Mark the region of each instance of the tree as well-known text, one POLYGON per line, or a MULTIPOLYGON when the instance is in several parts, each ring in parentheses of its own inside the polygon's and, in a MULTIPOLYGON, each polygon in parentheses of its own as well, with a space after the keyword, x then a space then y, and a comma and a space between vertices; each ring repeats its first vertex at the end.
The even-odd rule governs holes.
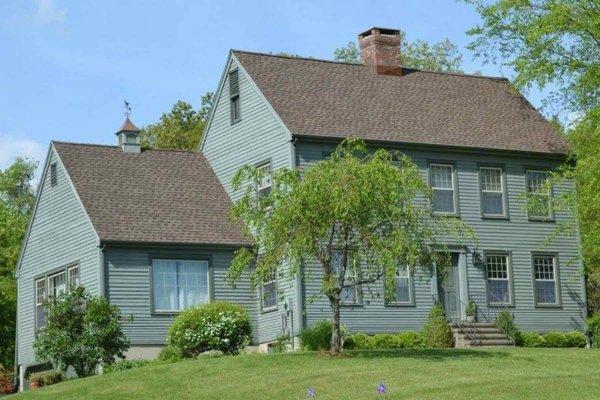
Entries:
POLYGON ((482 24, 469 30, 468 34, 475 38, 468 47, 487 62, 499 62, 510 67, 515 71, 514 84, 519 89, 528 89, 532 87, 547 89, 550 93, 545 100, 545 105, 552 104, 558 109, 566 109, 579 116, 577 123, 567 128, 566 136, 571 144, 571 157, 559 173, 553 177, 554 182, 569 179, 575 182, 578 191, 557 200, 557 206, 578 216, 578 227, 575 220, 559 225, 549 241, 560 234, 575 234, 579 229, 581 236, 584 271, 588 276, 588 296, 592 303, 600 304, 600 198, 597 190, 600 179, 600 72, 600 3, 596 0, 498 0, 490 3, 479 0, 466 0, 474 5, 482 20, 482 24))
POLYGON ((233 180, 233 187, 243 191, 243 196, 232 208, 233 219, 244 221, 247 235, 252 235, 254 246, 237 250, 229 271, 229 279, 234 282, 251 266, 251 280, 255 286, 277 274, 290 279, 301 271, 302 261, 308 261, 316 270, 306 269, 305 279, 320 279, 320 291, 329 301, 332 311, 332 337, 330 351, 334 355, 341 352, 340 305, 345 298, 361 295, 365 288, 374 295, 377 290, 375 283, 383 284, 384 299, 391 300, 394 295, 395 277, 399 268, 429 268, 435 264, 442 269, 449 264, 445 244, 437 238, 475 238, 471 230, 456 219, 441 217, 432 213, 428 203, 431 192, 415 164, 405 155, 380 149, 369 153, 361 140, 354 139, 343 142, 330 158, 323 160, 301 173, 297 170, 281 169, 270 178, 258 169, 248 166, 238 171, 233 180), (258 189, 265 179, 273 179, 269 193, 258 189))
POLYGON ((14 359, 15 324, 16 314, 16 288, 15 271, 23 239, 26 232, 28 222, 35 200, 31 183, 36 167, 36 163, 18 157, 13 164, 0 173, 0 364, 8 367, 12 366, 14 359))
POLYGON ((88 295, 81 285, 55 297, 47 299, 44 305, 46 312, 46 324, 43 330, 37 332, 34 343, 35 352, 38 359, 51 361, 57 369, 63 371, 72 366, 79 377, 86 377, 94 374, 97 366, 102 363, 106 365, 114 362, 116 357, 125 358, 124 352, 129 348, 129 343, 122 330, 120 322, 120 312, 118 307, 109 304, 107 299, 100 297, 93 297, 88 295))
MULTIPOLYGON (((405 37, 405 33, 401 32, 400 57, 400 62, 404 67, 430 71, 447 72, 461 72, 462 56, 458 50, 457 46, 448 39, 431 44, 422 40, 417 40, 414 42, 408 42, 405 37)), ((360 52, 354 42, 349 42, 346 47, 339 48, 334 50, 334 59, 338 61, 353 63, 360 63, 360 52)))
POLYGON ((148 125, 142 130, 141 137, 142 146, 151 148, 162 149, 170 149, 197 150, 202 137, 206 121, 210 112, 212 105, 214 95, 212 92, 208 92, 202 96, 200 109, 196 111, 190 104, 181 100, 175 103, 169 113, 163 113, 158 123, 148 125))

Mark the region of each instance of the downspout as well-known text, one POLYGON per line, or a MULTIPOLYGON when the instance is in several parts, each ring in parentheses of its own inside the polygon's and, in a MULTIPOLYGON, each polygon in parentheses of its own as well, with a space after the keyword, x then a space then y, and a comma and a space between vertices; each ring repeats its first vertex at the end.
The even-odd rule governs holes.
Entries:
MULTIPOLYGON (((296 306, 296 309, 295 313, 297 317, 297 335, 304 329, 304 303, 303 270, 303 263, 299 264, 299 269, 296 273, 295 278, 295 290, 296 298, 295 302, 296 306)), ((289 141, 290 145, 290 156, 291 154, 290 167, 291 169, 295 169, 297 167, 296 156, 296 148, 297 138, 294 137, 289 141)), ((294 332, 291 333, 294 335, 294 332)))
POLYGON ((98 282, 99 288, 98 286, 98 291, 99 297, 106 297, 105 278, 105 262, 104 251, 107 246, 103 243, 101 241, 98 247, 99 251, 98 261, 99 260, 98 282))

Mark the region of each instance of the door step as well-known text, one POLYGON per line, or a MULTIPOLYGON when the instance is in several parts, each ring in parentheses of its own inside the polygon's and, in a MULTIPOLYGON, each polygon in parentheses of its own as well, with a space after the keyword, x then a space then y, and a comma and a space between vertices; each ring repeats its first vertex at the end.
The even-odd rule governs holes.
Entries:
POLYGON ((452 326, 452 331, 454 338, 455 347, 460 348, 475 347, 498 346, 510 346, 514 345, 513 341, 509 339, 506 335, 491 323, 475 323, 473 324, 456 324, 452 326))

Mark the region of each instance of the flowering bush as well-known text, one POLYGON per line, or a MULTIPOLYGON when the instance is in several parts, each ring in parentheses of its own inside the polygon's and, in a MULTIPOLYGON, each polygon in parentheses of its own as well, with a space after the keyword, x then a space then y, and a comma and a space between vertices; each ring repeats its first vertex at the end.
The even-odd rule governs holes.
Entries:
POLYGON ((4 367, 0 363, 0 394, 9 394, 14 391, 13 380, 13 376, 12 371, 4 367))
POLYGON ((204 352, 211 350, 219 350, 226 354, 237 354, 250 340, 251 328, 248 314, 241 306, 226 302, 219 301, 189 309, 181 313, 175 320, 169 330, 167 338, 167 344, 181 350, 182 356, 188 358, 195 357, 204 352))

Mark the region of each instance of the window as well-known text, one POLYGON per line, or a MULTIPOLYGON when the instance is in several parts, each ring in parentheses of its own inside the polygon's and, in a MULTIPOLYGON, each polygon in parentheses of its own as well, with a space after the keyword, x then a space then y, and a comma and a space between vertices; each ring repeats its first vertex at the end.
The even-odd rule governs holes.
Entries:
POLYGON ((133 134, 127 134, 126 137, 126 143, 131 144, 136 144, 137 142, 137 135, 133 134))
MULTIPOLYGON (((359 289, 358 285, 352 285, 354 286, 344 287, 342 290, 340 297, 342 304, 359 304, 359 289)), ((353 283, 356 279, 355 266, 354 267, 355 259, 354 252, 350 252, 345 277, 344 285, 353 283)), ((334 250, 332 253, 332 269, 337 273, 339 273, 341 269, 343 254, 342 250, 334 250)))
POLYGON ((556 257, 553 255, 538 255, 533 255, 534 281, 535 301, 536 305, 558 305, 558 286, 556 264, 556 257))
POLYGON ((483 216, 500 217, 506 216, 505 204, 504 181, 503 172, 501 168, 491 167, 480 167, 481 194, 482 212, 483 216))
POLYGON ((52 187, 56 186, 58 182, 57 179, 57 163, 55 162, 50 165, 50 179, 51 187, 52 187))
POLYGON ((80 286, 81 283, 80 280, 79 266, 73 266, 68 269, 68 277, 69 287, 72 288, 80 286))
POLYGON ((528 209, 528 216, 532 219, 551 219, 551 205, 549 179, 549 174, 547 171, 527 170, 526 173, 527 195, 532 200, 528 209))
POLYGON ((192 306, 208 302, 208 261, 172 260, 153 260, 152 267, 154 311, 163 312, 177 312, 192 306))
POLYGON ((238 122, 241 118, 240 101, 239 78, 239 74, 237 69, 229 72, 229 84, 230 104, 231 124, 238 122))
POLYGON ((64 270, 60 272, 55 274, 48 277, 48 297, 56 297, 65 292, 67 287, 66 282, 66 274, 64 270))
POLYGON ((46 315, 44 306, 44 302, 46 298, 46 278, 42 278, 35 281, 35 322, 37 328, 41 328, 45 326, 46 319, 46 315))
POLYGON ((274 270, 261 286, 262 310, 266 311, 278 308, 277 307, 277 292, 276 277, 276 273, 274 270))
POLYGON ((271 166, 270 162, 266 162, 256 167, 261 177, 259 183, 258 188, 259 196, 264 195, 268 195, 270 192, 272 184, 272 177, 271 166))
POLYGON ((510 274, 508 259, 508 255, 486 255, 487 279, 487 298, 488 304, 511 304, 510 274))
POLYGON ((450 164, 440 164, 432 163, 430 166, 430 184, 433 191, 433 211, 438 213, 451 214, 456 214, 455 188, 455 184, 453 166, 450 164))
POLYGON ((412 299, 411 276, 409 267, 404 268, 399 268, 396 274, 396 285, 394 294, 394 298, 391 304, 408 304, 412 303, 412 299))

